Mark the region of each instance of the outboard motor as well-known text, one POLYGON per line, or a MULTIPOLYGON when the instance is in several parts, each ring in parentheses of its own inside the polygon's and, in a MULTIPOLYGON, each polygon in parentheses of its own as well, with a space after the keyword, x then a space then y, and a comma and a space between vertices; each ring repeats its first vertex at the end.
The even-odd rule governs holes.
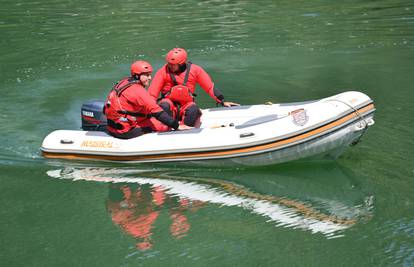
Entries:
POLYGON ((103 108, 106 101, 102 101, 96 100, 94 101, 90 101, 82 105, 81 109, 82 129, 86 131, 106 131, 107 121, 106 117, 103 112, 103 108))

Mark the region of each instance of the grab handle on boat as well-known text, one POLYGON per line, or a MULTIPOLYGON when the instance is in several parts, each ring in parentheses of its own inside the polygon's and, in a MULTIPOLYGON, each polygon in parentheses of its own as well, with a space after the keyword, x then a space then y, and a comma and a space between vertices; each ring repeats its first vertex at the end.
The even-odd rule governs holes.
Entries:
POLYGON ((210 126, 210 129, 222 128, 227 127, 234 127, 234 123, 229 123, 227 126, 226 124, 216 125, 210 126))
POLYGON ((254 136, 254 133, 250 132, 248 132, 240 134, 240 138, 244 138, 254 136))
POLYGON ((74 142, 74 141, 66 139, 61 139, 60 142, 62 144, 73 144, 74 142))

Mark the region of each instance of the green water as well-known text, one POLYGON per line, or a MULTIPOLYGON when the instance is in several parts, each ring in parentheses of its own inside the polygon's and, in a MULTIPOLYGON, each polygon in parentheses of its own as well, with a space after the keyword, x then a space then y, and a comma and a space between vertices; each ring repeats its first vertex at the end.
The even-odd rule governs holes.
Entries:
MULTIPOLYGON (((409 1, 269 1, 140 1, 14 1, 4 0, 0 9, 0 87, 2 100, 0 107, 1 142, 0 153, 0 262, 2 266, 235 266, 390 266, 414 266, 414 179, 413 134, 414 4, 409 1), (291 163, 262 168, 215 169, 164 165, 131 165, 42 159, 39 148, 44 137, 54 129, 80 129, 79 106, 88 99, 104 99, 113 82, 127 74, 129 64, 138 59, 148 60, 157 68, 162 65, 165 53, 174 46, 186 47, 192 61, 204 67, 229 100, 245 104, 292 102, 321 98, 351 89, 361 90, 372 98, 376 106, 375 126, 370 129, 360 144, 347 150, 338 160, 330 162, 291 163)), ((197 101, 203 108, 214 104, 201 90, 197 101)))

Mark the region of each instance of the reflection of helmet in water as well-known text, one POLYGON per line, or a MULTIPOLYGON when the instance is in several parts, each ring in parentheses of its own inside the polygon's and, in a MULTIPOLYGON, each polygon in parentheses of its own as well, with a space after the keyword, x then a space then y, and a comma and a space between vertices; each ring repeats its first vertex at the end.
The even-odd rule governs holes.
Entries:
POLYGON ((166 61, 171 64, 182 64, 186 62, 187 60, 187 52, 182 48, 174 48, 168 52, 166 56, 166 61))
POLYGON ((140 75, 144 73, 152 73, 153 69, 150 63, 149 63, 145 61, 135 61, 131 66, 131 76, 138 75, 140 75))
POLYGON ((136 244, 136 248, 142 251, 148 250, 149 249, 153 247, 151 246, 153 246, 151 242, 147 241, 142 241, 144 242, 140 242, 136 244))

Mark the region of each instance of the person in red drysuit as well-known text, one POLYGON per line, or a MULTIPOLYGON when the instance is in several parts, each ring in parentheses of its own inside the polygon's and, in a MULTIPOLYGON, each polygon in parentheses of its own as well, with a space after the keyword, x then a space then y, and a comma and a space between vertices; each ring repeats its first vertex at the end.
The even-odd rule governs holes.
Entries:
POLYGON ((168 114, 175 118, 179 119, 181 123, 190 126, 199 127, 200 123, 201 111, 194 101, 196 84, 199 84, 204 91, 219 104, 226 107, 234 106, 240 104, 224 101, 224 96, 215 86, 207 72, 202 67, 187 61, 187 52, 182 48, 174 48, 166 54, 166 58, 167 64, 158 70, 148 90, 149 94, 157 100, 160 96, 159 104, 168 114))
POLYGON ((161 108, 144 88, 150 83, 153 69, 151 65, 145 61, 136 61, 131 66, 131 76, 123 79, 116 84, 110 92, 104 107, 104 112, 107 118, 107 130, 109 134, 115 137, 123 139, 127 139, 136 137, 146 133, 157 131, 167 131, 171 129, 179 130, 188 129, 183 125, 179 125, 179 123, 161 108))

